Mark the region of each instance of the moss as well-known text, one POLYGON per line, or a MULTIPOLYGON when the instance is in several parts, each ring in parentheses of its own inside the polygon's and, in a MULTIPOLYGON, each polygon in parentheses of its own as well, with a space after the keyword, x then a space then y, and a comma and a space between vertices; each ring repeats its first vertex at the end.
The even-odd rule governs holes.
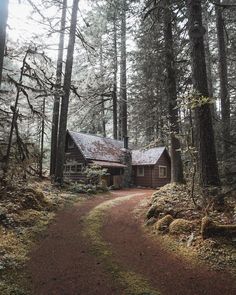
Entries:
MULTIPOLYGON (((26 295, 31 293, 27 289, 29 288, 29 284, 28 279, 23 269, 25 263, 28 259, 28 254, 38 234, 44 231, 50 221, 54 216, 54 214, 49 212, 45 213, 32 210, 24 210, 25 216, 25 221, 32 223, 28 228, 20 227, 20 234, 14 230, 5 230, 1 229, 0 250, 3 256, 2 255, 0 266, 1 270, 0 275, 0 294, 9 295, 26 295), (29 220, 27 221, 27 217, 29 220)), ((23 218, 23 215, 19 217, 19 218, 23 218)), ((22 224, 25 225, 23 221, 22 224)))
POLYGON ((194 223, 188 220, 184 219, 175 219, 169 226, 169 230, 170 234, 176 234, 187 233, 191 233, 193 231, 194 227, 194 223))
POLYGON ((17 270, 12 270, 9 272, 3 273, 5 274, 0 277, 0 294, 9 295, 29 295, 33 294, 28 290, 28 279, 25 275, 23 271, 21 273, 18 268, 17 270), (23 287, 23 285, 25 286, 27 287, 23 287))
POLYGON ((156 295, 161 295, 157 291, 153 290, 149 285, 148 281, 140 275, 136 273, 128 271, 122 268, 118 263, 113 260, 112 255, 112 251, 110 248, 108 243, 104 241, 101 234, 103 223, 104 214, 105 214, 107 210, 123 202, 128 200, 137 195, 129 195, 125 197, 120 197, 114 200, 109 200, 104 202, 96 207, 90 212, 85 221, 85 227, 84 234, 90 239, 91 243, 91 250, 96 257, 101 261, 102 261, 106 269, 113 277, 113 279, 125 289, 125 295, 139 295, 143 294, 156 295))
POLYGON ((173 220, 174 220, 172 216, 168 214, 168 215, 165 216, 157 221, 154 227, 155 227, 156 230, 159 231, 165 232, 168 231, 169 226, 173 220))

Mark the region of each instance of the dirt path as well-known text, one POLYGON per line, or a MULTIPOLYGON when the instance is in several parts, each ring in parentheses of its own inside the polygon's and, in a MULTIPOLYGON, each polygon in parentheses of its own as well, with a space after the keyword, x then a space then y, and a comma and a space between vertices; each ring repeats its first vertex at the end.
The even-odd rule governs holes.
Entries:
POLYGON ((156 243, 142 233, 139 222, 134 216, 132 212, 137 203, 144 198, 151 195, 151 191, 129 190, 114 193, 111 198, 107 196, 94 198, 58 214, 57 218, 48 230, 45 237, 31 253, 31 258, 27 267, 32 283, 32 295, 112 295, 144 294, 181 295, 219 295, 230 295, 236 294, 236 287, 234 282, 227 274, 207 271, 209 269, 195 269, 184 263, 178 258, 166 252, 156 243))

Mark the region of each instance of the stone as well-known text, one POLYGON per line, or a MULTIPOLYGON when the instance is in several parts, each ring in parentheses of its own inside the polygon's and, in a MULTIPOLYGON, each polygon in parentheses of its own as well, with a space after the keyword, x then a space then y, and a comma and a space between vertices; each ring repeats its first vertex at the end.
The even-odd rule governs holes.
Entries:
POLYGON ((178 234, 191 233, 193 231, 194 227, 194 223, 191 221, 184 219, 176 219, 170 224, 169 229, 170 234, 178 234))
POLYGON ((172 221, 173 223, 174 218, 170 215, 169 214, 163 217, 164 218, 159 219, 155 225, 155 229, 162 232, 167 232, 170 224, 171 224, 172 221))
POLYGON ((156 223, 157 221, 158 220, 154 217, 151 217, 151 218, 147 220, 146 225, 146 226, 150 226, 156 223))

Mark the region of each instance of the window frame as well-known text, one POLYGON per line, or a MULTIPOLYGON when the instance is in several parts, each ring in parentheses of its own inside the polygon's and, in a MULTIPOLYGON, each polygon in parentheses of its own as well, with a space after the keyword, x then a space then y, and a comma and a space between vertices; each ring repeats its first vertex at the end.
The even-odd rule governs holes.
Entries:
POLYGON ((140 177, 144 177, 145 175, 145 171, 144 166, 137 166, 137 176, 140 177), (140 170, 140 167, 142 170, 141 174, 139 168, 140 170))
POLYGON ((83 163, 77 163, 76 166, 76 172, 79 172, 77 173, 82 172, 84 166, 83 163), (81 167, 79 171, 78 169, 79 165, 81 167))
POLYGON ((159 178, 167 178, 167 166, 161 165, 159 165, 159 178), (165 169, 165 175, 161 175, 161 169, 165 168, 163 169, 165 169))
POLYGON ((64 166, 64 174, 66 175, 70 175, 78 173, 81 173, 84 167, 84 164, 82 163, 78 163, 73 162, 69 163, 66 163, 64 166), (78 170, 78 166, 82 167, 80 168, 82 169, 78 170), (72 172, 72 167, 74 167, 73 170, 72 172))

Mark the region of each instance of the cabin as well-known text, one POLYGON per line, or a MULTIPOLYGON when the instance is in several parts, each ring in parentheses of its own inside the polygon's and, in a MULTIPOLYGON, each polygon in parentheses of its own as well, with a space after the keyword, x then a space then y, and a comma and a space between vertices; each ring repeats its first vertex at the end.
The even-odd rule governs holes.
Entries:
POLYGON ((152 187, 154 188, 163 186, 170 182, 171 178, 171 162, 169 154, 165 147, 157 147, 144 150, 133 150, 132 153, 133 182, 137 186, 152 187))
POLYGON ((84 167, 93 165, 97 165, 103 168, 106 168, 109 175, 106 178, 107 185, 110 186, 114 185, 120 187, 123 182, 124 169, 126 165, 122 163, 122 159, 124 143, 120 141, 108 138, 105 138, 89 134, 67 131, 66 142, 66 157, 64 171, 65 178, 73 181, 77 181, 81 180, 82 176, 82 171, 84 167))
POLYGON ((83 169, 88 166, 97 165, 108 170, 107 171, 106 182, 108 186, 113 186, 121 187, 124 185, 127 175, 127 171, 131 171, 131 181, 130 185, 150 187, 160 187, 170 182, 170 158, 167 149, 164 147, 153 148, 146 150, 137 150, 127 149, 127 140, 123 141, 106 138, 94 135, 71 131, 67 131, 65 153, 66 151, 64 170, 65 179, 75 182, 83 180, 83 169), (129 162, 126 158, 131 158, 129 162), (126 157, 128 153, 130 157, 126 157))

